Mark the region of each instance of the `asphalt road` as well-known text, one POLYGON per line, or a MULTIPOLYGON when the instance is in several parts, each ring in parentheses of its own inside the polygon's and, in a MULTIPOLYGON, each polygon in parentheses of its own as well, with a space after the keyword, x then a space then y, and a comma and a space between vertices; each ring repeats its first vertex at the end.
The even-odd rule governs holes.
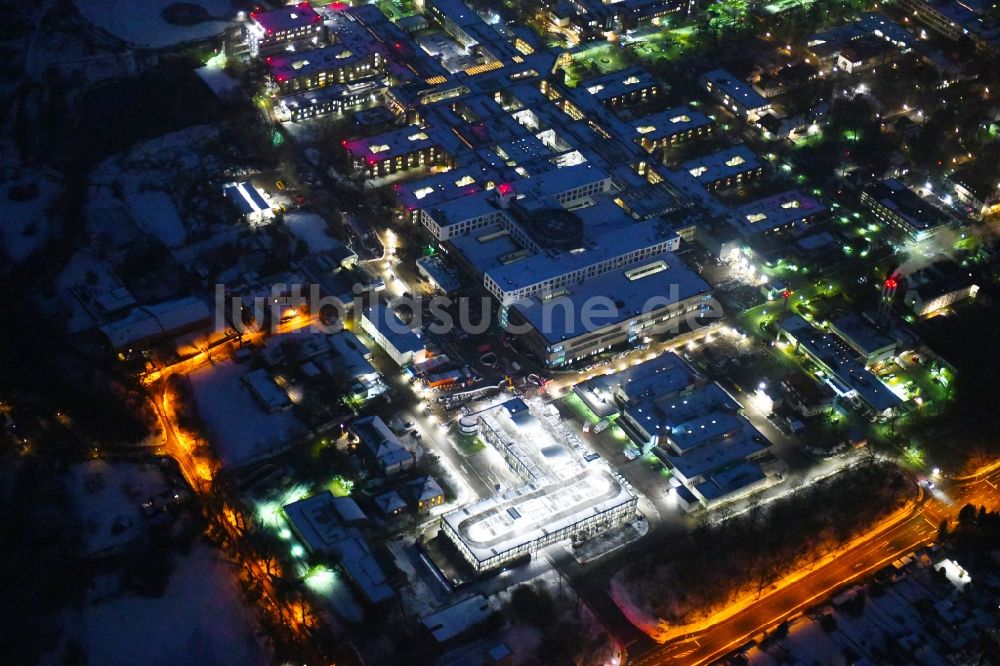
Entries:
POLYGON ((942 491, 932 491, 907 519, 883 532, 877 534, 792 584, 763 598, 732 618, 690 637, 641 651, 631 651, 628 663, 640 665, 669 663, 702 664, 715 660, 743 644, 762 631, 766 631, 813 605, 819 603, 850 582, 865 577, 919 547, 934 541, 941 518, 955 519, 961 507, 967 503, 994 509, 1000 506, 1000 494, 997 490, 1000 473, 995 471, 983 478, 942 491))

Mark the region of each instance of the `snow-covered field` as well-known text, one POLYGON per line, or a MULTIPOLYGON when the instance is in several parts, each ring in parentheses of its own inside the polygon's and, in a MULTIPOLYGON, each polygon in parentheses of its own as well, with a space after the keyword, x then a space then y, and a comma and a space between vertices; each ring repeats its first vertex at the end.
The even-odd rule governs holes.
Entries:
POLYGON ((185 228, 174 203, 168 194, 159 190, 149 190, 129 194, 125 196, 133 218, 144 232, 152 235, 169 247, 174 248, 182 246, 186 238, 185 228))
POLYGON ((190 375, 198 410, 211 432, 209 439, 224 466, 237 466, 259 459, 272 456, 286 449, 292 439, 304 433, 306 427, 295 415, 288 411, 269 413, 262 408, 241 379, 249 370, 248 366, 229 361, 213 366, 207 366, 190 375))
POLYGON ((81 14, 96 25, 122 40, 139 47, 160 48, 211 37, 222 33, 228 22, 236 16, 230 0, 184 0, 185 4, 199 5, 214 19, 188 26, 170 24, 163 17, 163 11, 169 6, 177 4, 176 0, 146 0, 139 2, 132 0, 74 0, 81 14))
POLYGON ((209 65, 196 69, 196 73, 214 93, 219 98, 225 99, 239 93, 240 89, 240 82, 230 77, 222 68, 209 65))
POLYGON ((126 247, 131 244, 136 227, 174 249, 182 248, 196 222, 181 216, 184 193, 193 181, 217 172, 221 167, 216 157, 206 150, 218 136, 217 130, 209 126, 196 126, 134 145, 127 151, 104 160, 90 175, 91 187, 87 210, 89 234, 112 248, 126 247))
POLYGON ((317 253, 331 250, 339 246, 340 242, 328 234, 326 221, 318 215, 310 212, 294 211, 286 214, 284 220, 290 232, 297 238, 305 242, 312 253, 317 253))
POLYGON ((67 488, 72 495, 75 512, 83 526, 85 545, 88 552, 96 552, 121 542, 127 542, 139 527, 143 519, 139 512, 139 505, 150 497, 167 489, 166 480, 156 466, 125 463, 111 463, 101 460, 93 460, 73 466, 68 475, 67 488))
POLYGON ((16 262, 24 259, 32 252, 40 247, 47 239, 50 227, 46 212, 59 192, 59 185, 41 174, 34 174, 17 180, 0 184, 0 240, 6 255, 16 262), (22 189, 32 185, 37 187, 37 195, 23 201, 16 201, 9 198, 12 189, 18 188, 22 189))
POLYGON ((90 664, 231 664, 252 665, 269 663, 268 656, 255 638, 252 624, 230 565, 208 546, 199 544, 183 559, 179 560, 165 592, 161 598, 125 597, 102 603, 92 603, 66 617, 67 633, 78 640, 85 650, 90 664))

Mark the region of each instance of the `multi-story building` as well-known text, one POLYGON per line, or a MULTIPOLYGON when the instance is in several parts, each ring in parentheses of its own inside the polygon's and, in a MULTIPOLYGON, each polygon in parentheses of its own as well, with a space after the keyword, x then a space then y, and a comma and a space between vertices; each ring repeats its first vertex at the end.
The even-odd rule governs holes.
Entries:
POLYGON ((702 85, 729 110, 747 122, 754 122, 772 109, 771 103, 756 91, 747 83, 740 80, 722 68, 703 73, 701 79, 702 85))
POLYGON ((364 171, 373 178, 381 177, 401 171, 423 167, 445 166, 450 165, 452 158, 443 145, 443 134, 416 126, 409 126, 372 137, 343 141, 342 145, 348 153, 355 169, 364 171))
POLYGON ((325 27, 321 17, 307 1, 267 11, 252 11, 244 25, 244 32, 251 56, 275 54, 282 52, 314 47, 325 41, 325 27))
POLYGON ((611 375, 601 375, 574 386, 574 391, 590 409, 600 416, 618 415, 616 423, 642 452, 655 452, 671 469, 682 485, 677 487, 678 496, 687 508, 692 509, 699 505, 710 507, 742 497, 772 483, 761 461, 770 448, 770 442, 743 416, 740 404, 717 383, 709 383, 675 354, 670 353, 611 375))
POLYGON ((860 199, 861 203, 875 214, 880 220, 888 225, 889 229, 896 237, 909 242, 918 242, 930 237, 939 231, 953 226, 953 220, 947 213, 921 198, 917 193, 896 179, 887 179, 864 188, 860 199))
POLYGON ((584 84, 586 90, 592 95, 603 105, 607 107, 614 107, 631 105, 651 101, 661 93, 660 81, 654 76, 640 67, 634 67, 617 72, 588 80, 584 84))
POLYGON ((361 327, 390 357, 395 363, 401 367, 423 360, 426 355, 426 347, 424 342, 413 328, 403 323, 389 307, 383 304, 376 304, 364 311, 361 317, 361 327))
POLYGON ((292 54, 267 56, 265 59, 271 84, 280 96, 323 88, 330 85, 351 83, 375 77, 383 71, 385 64, 382 55, 377 49, 365 54, 357 54, 339 45, 327 45, 317 48, 292 54))
POLYGON ((764 174, 766 165, 745 145, 741 144, 684 162, 679 168, 687 172, 699 182, 703 188, 710 191, 745 184, 751 180, 764 174))
POLYGON ((478 574, 529 556, 551 544, 581 536, 593 536, 630 520, 635 516, 638 499, 628 484, 599 460, 590 460, 580 442, 566 430, 559 439, 543 426, 522 400, 516 399, 474 415, 478 419, 482 438, 500 452, 516 474, 525 481, 523 485, 444 514, 441 524, 442 531, 478 574))
POLYGON ((682 106, 637 119, 630 122, 636 133, 635 140, 648 152, 673 146, 696 138, 710 135, 714 129, 715 123, 707 116, 688 107, 682 106))
POLYGON ((858 359, 853 349, 838 336, 818 330, 799 315, 793 314, 785 317, 777 323, 780 339, 787 342, 808 356, 823 372, 821 380, 841 398, 857 399, 863 402, 877 415, 890 415, 901 407, 904 400, 888 387, 858 359))
POLYGON ((335 114, 377 103, 385 92, 386 86, 377 80, 369 80, 356 83, 327 85, 319 89, 285 96, 278 100, 274 107, 275 118, 280 122, 294 121, 295 122, 328 114, 335 114))

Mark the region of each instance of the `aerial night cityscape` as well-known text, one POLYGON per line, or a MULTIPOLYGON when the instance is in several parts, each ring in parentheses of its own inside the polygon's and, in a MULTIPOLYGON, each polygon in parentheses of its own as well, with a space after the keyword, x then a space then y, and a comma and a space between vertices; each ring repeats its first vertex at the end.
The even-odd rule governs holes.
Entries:
POLYGON ((0 498, 0 665, 434 665, 1000 665, 1000 6, 976 0, 315 0, 48 0, 5 4, 0 46, 7 66, 0 80, 0 498))

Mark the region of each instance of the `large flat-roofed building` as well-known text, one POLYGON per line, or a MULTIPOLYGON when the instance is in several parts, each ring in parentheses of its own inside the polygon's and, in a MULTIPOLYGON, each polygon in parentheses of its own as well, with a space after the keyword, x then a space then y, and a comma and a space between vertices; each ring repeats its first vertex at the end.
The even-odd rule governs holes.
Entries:
POLYGON ((500 178, 496 171, 479 165, 468 168, 458 166, 445 173, 435 174, 417 180, 394 184, 393 189, 396 195, 401 213, 406 220, 416 223, 422 220, 421 211, 475 194, 483 192, 487 185, 494 185, 499 182, 500 178))
POLYGON ((417 126, 410 126, 368 138, 342 141, 342 145, 348 152, 354 168, 365 171, 372 177, 381 177, 401 171, 423 167, 430 167, 450 164, 451 157, 444 147, 443 135, 430 129, 425 130, 417 126))
POLYGON ((904 401, 861 363, 852 349, 837 336, 818 330, 800 316, 794 314, 781 319, 777 325, 780 337, 805 353, 820 369, 819 380, 825 383, 840 397, 861 399, 875 414, 891 414, 901 407, 904 401))
POLYGON ((243 27, 250 52, 252 56, 273 54, 317 45, 325 39, 325 27, 321 17, 308 2, 285 6, 269 11, 252 11, 243 27))
POLYGON ((744 184, 764 173, 764 164, 752 150, 745 145, 741 144, 720 150, 714 153, 689 160, 680 165, 680 169, 687 172, 707 190, 714 190, 744 184))
POLYGON ((717 99, 728 109, 743 119, 749 122, 753 122, 773 109, 770 101, 755 91, 751 85, 739 79, 724 69, 716 69, 703 74, 701 80, 707 91, 717 99))
MULTIPOLYGON (((687 315, 696 315, 709 307, 710 287, 673 255, 680 245, 680 237, 652 212, 638 221, 611 197, 612 181, 607 173, 584 164, 516 183, 517 193, 509 183, 421 211, 421 219, 437 238, 448 241, 447 251, 463 269, 475 276, 500 304, 500 325, 520 328, 532 352, 549 366, 560 366, 657 332, 678 332, 687 315)), ((663 212, 675 209, 678 202, 665 191, 655 207, 663 212)))
POLYGON ((223 195, 236 207, 243 219, 253 226, 257 226, 271 220, 274 216, 274 211, 257 188, 248 182, 230 183, 223 188, 223 195))
POLYGON ((830 329, 856 351, 866 366, 872 366, 887 360, 895 354, 897 349, 897 342, 874 326, 871 322, 859 315, 851 313, 837 318, 830 322, 830 329))
POLYGON ((698 502, 686 505, 689 510, 699 505, 710 507, 742 497, 771 483, 759 460, 770 449, 770 443, 742 414, 741 405, 717 383, 709 383, 674 353, 670 353, 614 374, 593 378, 575 386, 574 391, 595 413, 604 416, 619 414, 616 423, 643 452, 655 451, 698 502))
POLYGON ((513 257, 495 268, 484 271, 484 286, 504 305, 511 305, 526 298, 553 294, 572 283, 591 280, 606 273, 645 262, 656 255, 676 249, 679 238, 655 220, 633 223, 596 238, 592 242, 560 251, 542 247, 521 258, 513 257))
POLYGON ((347 84, 332 84, 318 89, 285 96, 278 100, 274 108, 276 119, 280 122, 296 122, 329 114, 336 114, 354 108, 377 103, 387 89, 385 84, 378 80, 370 80, 347 84))
POLYGON ((628 484, 613 472, 599 459, 591 459, 578 440, 565 429, 560 433, 554 432, 555 426, 536 417, 522 400, 514 399, 475 415, 483 439, 500 452, 514 473, 525 481, 524 485, 449 512, 442 518, 442 530, 477 573, 490 570, 531 554, 551 544, 578 536, 596 534, 634 518, 638 499, 628 484))
POLYGON ((798 190, 789 190, 734 209, 731 220, 742 237, 751 238, 760 235, 774 234, 794 230, 801 231, 827 214, 828 209, 813 197, 804 194, 798 190))
POLYGON ((490 497, 447 514, 442 519, 442 530, 472 567, 478 572, 484 572, 538 551, 546 546, 584 534, 601 532, 633 519, 638 499, 622 480, 606 469, 584 470, 558 484, 530 483, 502 496, 490 497))
POLYGON ((531 329, 523 338, 526 345, 546 366, 557 367, 578 361, 626 343, 634 343, 655 333, 679 333, 707 311, 711 297, 711 286, 670 252, 664 252, 637 263, 559 288, 550 297, 534 296, 518 300, 508 309, 508 319, 513 324, 529 324, 531 329))
POLYGON ((385 304, 377 304, 363 311, 361 318, 362 330, 370 336, 390 357, 395 363, 401 367, 421 361, 426 354, 425 343, 411 327, 403 323, 395 313, 385 304))
POLYGON ((609 107, 614 107, 640 103, 650 101, 658 96, 661 91, 659 79, 640 67, 635 67, 587 80, 581 85, 603 105, 609 107))
POLYGON ((938 255, 934 263, 910 273, 905 277, 906 289, 903 302, 919 316, 926 317, 937 314, 955 304, 968 299, 974 299, 979 291, 979 287, 968 270, 952 260, 938 255))
POLYGON ((630 122, 636 133, 635 140, 648 152, 668 147, 711 134, 714 129, 715 122, 704 114, 684 106, 669 109, 652 115, 639 118, 630 122))
POLYGON ((887 179, 864 188, 861 197, 861 203, 872 211, 879 219, 888 224, 894 235, 905 240, 918 242, 931 236, 939 230, 952 226, 952 220, 949 215, 926 201, 911 189, 896 179, 887 179))
POLYGON ((265 60, 271 85, 282 96, 322 88, 337 83, 350 83, 374 77, 382 72, 385 64, 381 53, 375 49, 366 54, 355 53, 341 45, 327 45, 322 47, 289 54, 267 56, 265 60))

